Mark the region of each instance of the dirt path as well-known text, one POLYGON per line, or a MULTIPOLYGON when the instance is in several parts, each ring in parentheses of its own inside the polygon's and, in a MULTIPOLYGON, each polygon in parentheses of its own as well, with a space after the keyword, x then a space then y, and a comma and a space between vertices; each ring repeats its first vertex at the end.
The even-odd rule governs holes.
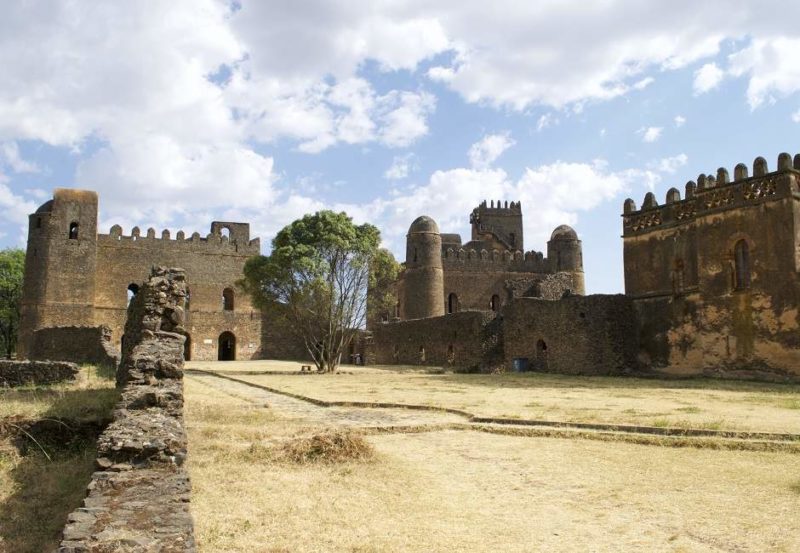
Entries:
POLYGON ((466 422, 464 417, 452 413, 394 408, 334 407, 322 407, 303 400, 297 399, 251 386, 245 383, 208 374, 198 373, 187 374, 186 378, 194 379, 220 391, 247 401, 272 409, 283 418, 291 419, 312 425, 343 426, 358 428, 394 428, 428 426, 437 427, 466 422))

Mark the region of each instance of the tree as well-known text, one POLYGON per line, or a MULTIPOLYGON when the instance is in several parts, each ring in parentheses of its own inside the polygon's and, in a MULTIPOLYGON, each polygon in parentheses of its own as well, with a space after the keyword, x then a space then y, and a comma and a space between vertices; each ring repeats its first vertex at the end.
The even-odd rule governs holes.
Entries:
POLYGON ((16 349, 17 335, 19 325, 21 300, 24 270, 25 253, 19 249, 5 249, 0 252, 0 349, 9 359, 16 349))
POLYGON ((391 319, 395 316, 397 297, 395 285, 402 266, 396 260, 391 252, 383 248, 378 250, 371 265, 369 285, 368 312, 368 321, 372 324, 391 319))
POLYGON ((346 214, 325 210, 295 221, 281 230, 272 242, 272 253, 268 256, 260 256, 249 259, 244 267, 244 278, 239 284, 252 296, 255 305, 271 315, 273 319, 283 323, 294 336, 301 340, 320 372, 334 372, 339 365, 342 352, 352 341, 365 322, 370 268, 379 251, 380 234, 377 228, 369 224, 356 226, 346 214))

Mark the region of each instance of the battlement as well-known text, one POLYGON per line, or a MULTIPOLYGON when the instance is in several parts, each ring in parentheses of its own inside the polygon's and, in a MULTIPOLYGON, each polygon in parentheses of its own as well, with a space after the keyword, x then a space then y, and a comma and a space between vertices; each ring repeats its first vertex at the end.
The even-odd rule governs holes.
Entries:
POLYGON ((532 251, 526 252, 494 249, 490 251, 483 249, 479 250, 470 248, 448 248, 442 253, 443 269, 450 270, 500 271, 534 273, 544 273, 553 272, 549 262, 542 252, 532 251))
POLYGON ((511 251, 524 249, 523 238, 521 202, 496 201, 492 200, 488 202, 484 201, 475 208, 470 215, 470 223, 472 227, 472 241, 486 240, 489 236, 502 247, 511 251))
POLYGON ((489 201, 485 200, 477 207, 473 210, 473 214, 477 212, 482 213, 487 213, 489 212, 502 214, 517 215, 521 214, 521 202, 508 201, 502 202, 501 200, 497 200, 496 205, 494 200, 489 201))
POLYGON ((800 194, 800 153, 793 157, 787 153, 780 153, 777 171, 769 173, 767 161, 762 157, 757 157, 753 164, 753 176, 749 176, 747 164, 739 163, 734 170, 734 180, 730 180, 728 171, 724 168, 718 168, 716 176, 701 174, 696 181, 689 181, 685 186, 685 196, 682 200, 680 192, 676 187, 667 191, 664 205, 659 205, 652 191, 646 194, 641 209, 637 210, 635 202, 629 198, 625 200, 623 208, 623 236, 644 234, 656 229, 688 223, 703 215, 776 200, 800 194))
POLYGON ((240 223, 223 223, 213 222, 212 231, 203 238, 199 232, 194 232, 188 238, 183 230, 178 231, 173 240, 168 229, 163 229, 157 238, 155 228, 149 228, 143 237, 138 226, 133 228, 130 235, 125 236, 119 224, 111 227, 109 234, 97 234, 98 245, 125 247, 172 247, 200 251, 207 251, 215 253, 224 253, 254 255, 260 254, 260 238, 250 240, 244 239, 237 239, 235 234, 225 235, 222 230, 232 225, 247 226, 249 234, 249 225, 240 223))

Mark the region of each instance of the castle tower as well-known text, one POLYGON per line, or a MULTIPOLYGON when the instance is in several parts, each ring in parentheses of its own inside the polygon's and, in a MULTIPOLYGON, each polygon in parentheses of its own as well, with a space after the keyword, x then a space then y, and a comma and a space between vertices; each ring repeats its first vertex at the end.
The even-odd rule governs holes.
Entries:
POLYGON ((548 243, 547 256, 554 272, 568 272, 573 274, 573 286, 572 293, 581 295, 585 295, 585 283, 582 256, 582 246, 575 230, 566 225, 560 225, 554 230, 548 243))
POLYGON ((471 240, 476 241, 483 241, 489 244, 488 249, 493 249, 515 251, 524 251, 521 202, 501 202, 499 199, 496 203, 492 200, 487 206, 487 201, 483 201, 479 206, 474 209, 470 216, 471 230, 471 240))
POLYGON ((442 240, 436 221, 426 216, 421 216, 414 221, 410 227, 407 237, 407 247, 405 277, 405 289, 402 307, 402 319, 417 319, 444 315, 444 293, 442 259, 442 240))
POLYGON ((33 332, 38 328, 76 325, 75 321, 93 321, 96 264, 98 198, 96 192, 67 189, 55 189, 53 198, 38 208, 36 212, 30 215, 23 290, 18 350, 20 357, 27 357, 33 332))

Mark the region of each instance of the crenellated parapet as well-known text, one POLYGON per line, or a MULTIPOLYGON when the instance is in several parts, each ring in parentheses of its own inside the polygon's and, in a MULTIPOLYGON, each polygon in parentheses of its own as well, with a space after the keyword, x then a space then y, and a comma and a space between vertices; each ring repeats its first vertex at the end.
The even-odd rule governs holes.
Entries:
POLYGON ((158 237, 155 228, 149 228, 143 236, 141 230, 138 226, 132 228, 130 235, 125 235, 120 225, 113 225, 108 234, 97 234, 98 244, 106 246, 116 246, 124 248, 173 248, 197 251, 209 251, 213 253, 228 253, 250 255, 260 255, 260 238, 249 239, 249 225, 242 223, 223 223, 213 222, 212 231, 203 237, 197 231, 187 237, 183 230, 178 231, 173 240, 168 229, 163 229, 158 237), (227 231, 229 226, 234 227, 236 232, 227 231))
POLYGON ((715 174, 700 174, 696 181, 687 181, 683 200, 678 189, 672 188, 667 191, 664 205, 659 205, 653 192, 646 193, 640 210, 632 199, 626 199, 623 206, 623 235, 628 236, 646 233, 659 228, 683 224, 707 214, 785 198, 800 194, 800 153, 793 157, 787 153, 781 153, 778 158, 777 170, 769 173, 767 161, 762 157, 757 157, 753 164, 753 176, 749 175, 747 165, 740 163, 735 167, 732 181, 726 168, 719 168, 715 174))
POLYGON ((504 250, 469 249, 461 248, 457 249, 447 248, 443 253, 442 259, 445 270, 449 269, 463 271, 496 271, 513 272, 544 273, 552 271, 548 260, 542 252, 532 251, 527 252, 504 250))
POLYGON ((492 201, 484 201, 473 210, 470 216, 470 222, 472 229, 472 241, 485 240, 490 236, 503 247, 511 250, 524 249, 523 238, 521 202, 490 200, 492 201))

